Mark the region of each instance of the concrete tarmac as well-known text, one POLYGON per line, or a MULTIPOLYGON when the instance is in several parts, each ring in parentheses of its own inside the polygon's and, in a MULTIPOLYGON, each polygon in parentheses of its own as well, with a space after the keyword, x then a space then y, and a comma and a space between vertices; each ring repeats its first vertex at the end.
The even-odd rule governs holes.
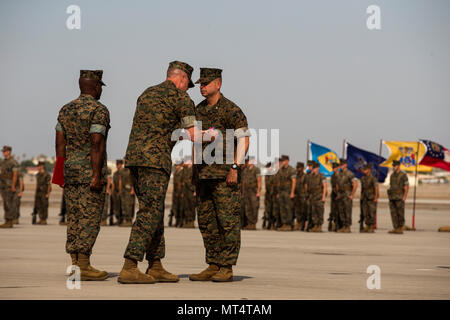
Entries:
MULTIPOLYGON (((92 264, 111 273, 111 278, 102 282, 82 282, 80 289, 68 289, 66 285, 66 270, 70 263, 69 257, 65 252, 66 228, 58 225, 58 208, 50 208, 49 226, 35 226, 31 225, 31 206, 23 206, 20 224, 12 229, 0 229, 0 299, 450 299, 450 233, 438 233, 439 226, 450 225, 450 210, 419 209, 416 213, 416 231, 394 236, 386 232, 391 229, 390 215, 386 208, 379 209, 378 220, 378 229, 375 234, 359 234, 359 210, 353 210, 352 234, 288 232, 264 231, 242 231, 242 242, 238 264, 234 269, 234 283, 191 282, 188 278, 189 273, 196 273, 205 268, 203 242, 198 229, 179 229, 166 227, 166 258, 162 261, 166 269, 181 276, 180 283, 160 283, 148 285, 121 285, 116 280, 123 263, 123 255, 129 236, 130 228, 102 227, 94 249, 92 264), (381 289, 367 289, 367 279, 372 275, 367 273, 367 268, 373 264, 380 268, 381 289)), ((407 211, 407 224, 411 226, 411 212, 407 211)), ((144 273, 147 265, 144 261, 139 266, 144 273)))

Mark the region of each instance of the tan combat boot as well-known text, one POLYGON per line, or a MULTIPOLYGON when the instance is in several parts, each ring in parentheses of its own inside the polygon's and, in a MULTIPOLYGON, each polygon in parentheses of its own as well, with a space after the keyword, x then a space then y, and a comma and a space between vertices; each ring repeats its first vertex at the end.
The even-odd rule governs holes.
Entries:
POLYGON ((123 220, 121 224, 120 223, 119 227, 131 227, 132 225, 131 220, 126 219, 124 220, 123 220))
MULTIPOLYGON (((78 254, 76 253, 72 253, 70 254, 71 260, 71 265, 74 266, 78 266, 78 254)), ((73 268, 69 275, 70 276, 72 276, 75 272, 75 271, 73 268)))
POLYGON ((316 232, 317 227, 315 224, 314 226, 310 228, 307 232, 316 232))
POLYGON ((284 224, 279 228, 276 230, 281 231, 291 231, 292 229, 290 225, 284 224))
POLYGON ((101 221, 100 226, 106 226, 107 224, 107 223, 106 219, 102 220, 101 221))
POLYGON ((439 228, 438 231, 439 232, 450 232, 450 226, 443 226, 439 228))
POLYGON ((194 223, 194 221, 191 221, 187 223, 182 227, 187 228, 195 228, 194 223))
POLYGON ((322 225, 317 225, 314 227, 314 231, 312 232, 316 232, 321 233, 322 231, 322 225))
POLYGON ((294 228, 295 231, 297 231, 301 230, 301 226, 299 222, 296 221, 294 228))
POLYGON ((369 227, 367 224, 361 231, 360 229, 360 233, 368 233, 369 227))
POLYGON ((47 223, 46 219, 41 219, 43 220, 40 220, 38 224, 41 225, 47 225, 47 223))
POLYGON ((0 225, 0 228, 13 228, 13 221, 11 220, 6 220, 4 224, 0 225))
POLYGON ((60 221, 59 224, 60 225, 64 226, 68 224, 67 223, 66 221, 60 221))
POLYGON ((90 265, 90 260, 89 256, 81 253, 78 253, 78 265, 80 269, 81 273, 81 280, 84 281, 100 281, 104 280, 108 278, 108 273, 105 271, 101 271, 94 268, 90 265))
POLYGON ((19 225, 19 219, 17 218, 18 219, 13 219, 12 223, 14 224, 12 225, 19 225))
POLYGON ((342 232, 347 233, 351 233, 351 231, 350 226, 348 226, 344 228, 346 229, 342 232))
POLYGON ((375 231, 374 230, 374 226, 370 225, 372 226, 368 226, 367 234, 368 233, 374 233, 375 231))
POLYGON ((196 274, 192 274, 188 277, 192 281, 210 281, 212 277, 213 276, 220 270, 219 266, 215 264, 210 264, 207 268, 200 273, 196 274))
POLYGON ((215 275, 211 277, 211 280, 214 282, 229 282, 233 281, 233 277, 232 266, 230 265, 228 266, 221 266, 219 270, 215 275))
POLYGON ((247 230, 256 230, 256 225, 254 224, 250 224, 247 226, 247 230))
POLYGON ((337 226, 334 222, 333 222, 332 221, 331 228, 331 232, 333 232, 338 231, 336 230, 337 226))
POLYGON ((120 273, 118 278, 118 282, 124 284, 152 284, 156 282, 155 278, 148 274, 145 274, 140 271, 137 266, 137 262, 138 261, 126 258, 125 259, 124 265, 120 273))
POLYGON ((74 266, 78 265, 78 254, 76 253, 71 253, 70 255, 71 257, 72 265, 76 265, 74 266))
POLYGON ((157 259, 152 261, 152 264, 149 260, 149 266, 146 272, 147 275, 151 275, 156 281, 161 282, 177 282, 179 281, 179 277, 177 275, 170 273, 164 269, 160 260, 161 259, 157 259))
POLYGON ((388 232, 388 233, 393 234, 403 234, 403 232, 402 227, 401 227, 394 229, 388 232))

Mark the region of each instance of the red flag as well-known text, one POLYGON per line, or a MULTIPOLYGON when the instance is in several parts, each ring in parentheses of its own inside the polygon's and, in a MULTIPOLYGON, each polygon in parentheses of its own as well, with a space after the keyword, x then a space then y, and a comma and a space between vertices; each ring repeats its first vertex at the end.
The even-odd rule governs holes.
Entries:
POLYGON ((60 185, 62 188, 64 185, 64 164, 65 158, 63 157, 56 157, 56 160, 52 178, 52 183, 55 184, 60 185))
POLYGON ((450 151, 441 145, 429 140, 420 140, 426 145, 427 151, 420 163, 420 165, 424 165, 439 168, 450 172, 450 151))

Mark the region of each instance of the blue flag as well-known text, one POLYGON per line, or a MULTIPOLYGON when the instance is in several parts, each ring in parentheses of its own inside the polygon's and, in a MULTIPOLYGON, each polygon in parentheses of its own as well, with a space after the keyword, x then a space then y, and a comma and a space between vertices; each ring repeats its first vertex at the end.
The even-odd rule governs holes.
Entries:
POLYGON ((362 167, 367 163, 372 163, 372 173, 375 178, 379 173, 378 182, 384 182, 388 173, 388 168, 380 166, 386 159, 368 151, 363 150, 356 147, 348 143, 346 144, 347 158, 347 167, 350 171, 354 173, 356 177, 360 179, 364 174, 362 171, 362 167))
POLYGON ((336 162, 339 163, 339 159, 336 153, 330 149, 327 148, 314 143, 310 142, 310 147, 312 159, 320 164, 319 172, 323 174, 324 176, 328 177, 333 174, 332 163, 336 162))

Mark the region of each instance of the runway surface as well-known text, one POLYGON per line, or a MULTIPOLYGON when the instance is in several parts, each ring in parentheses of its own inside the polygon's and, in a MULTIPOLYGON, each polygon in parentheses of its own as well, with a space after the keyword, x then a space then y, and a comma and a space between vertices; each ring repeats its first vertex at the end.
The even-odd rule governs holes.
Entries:
MULTIPOLYGON (((393 235, 386 233, 391 227, 390 217, 386 208, 379 209, 378 220, 379 228, 375 234, 359 234, 358 229, 359 210, 353 210, 353 225, 351 234, 263 231, 243 231, 241 249, 238 264, 234 269, 234 283, 190 282, 187 274, 199 272, 205 267, 203 242, 198 229, 184 229, 166 228, 166 257, 163 261, 165 267, 180 276, 180 283, 161 283, 149 285, 121 285, 116 280, 123 263, 123 254, 128 240, 130 228, 102 227, 94 249, 92 260, 94 266, 111 272, 111 278, 103 282, 81 282, 81 289, 69 290, 66 285, 66 270, 70 263, 69 257, 65 252, 65 227, 58 225, 58 207, 50 207, 49 226, 32 226, 30 216, 31 206, 23 206, 21 224, 12 229, 0 229, 0 299, 450 299, 450 233, 440 233, 436 230, 443 225, 450 225, 450 210, 419 209, 416 214, 417 232, 407 232, 403 235, 393 235), (369 265, 377 265, 380 269, 381 289, 368 289, 366 282, 371 275, 366 272, 369 265)), ((411 211, 407 211, 407 225, 411 220, 411 211)), ((140 264, 141 270, 145 272, 146 262, 140 264)))

